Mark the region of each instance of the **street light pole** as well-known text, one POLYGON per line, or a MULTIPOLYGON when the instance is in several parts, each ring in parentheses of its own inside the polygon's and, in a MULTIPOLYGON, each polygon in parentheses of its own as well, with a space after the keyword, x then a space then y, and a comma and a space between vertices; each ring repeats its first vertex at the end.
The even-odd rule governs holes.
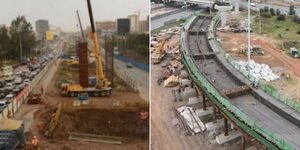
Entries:
POLYGON ((251 26, 250 28, 250 3, 251 5, 250 1, 252 0, 248 0, 248 71, 250 75, 250 43, 251 45, 250 40, 250 34, 251 36, 250 32, 251 28, 250 30, 251 26))

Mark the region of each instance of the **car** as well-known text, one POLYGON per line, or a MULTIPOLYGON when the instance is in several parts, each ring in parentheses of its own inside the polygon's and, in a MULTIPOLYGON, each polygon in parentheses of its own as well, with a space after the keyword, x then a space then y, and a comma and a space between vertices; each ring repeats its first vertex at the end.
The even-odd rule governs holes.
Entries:
POLYGON ((22 82, 22 78, 20 77, 16 77, 14 81, 14 83, 19 84, 23 83, 22 82))
POLYGON ((11 103, 13 101, 14 97, 14 95, 13 94, 10 94, 6 95, 6 97, 4 99, 6 103, 7 104, 11 103))
POLYGON ((13 82, 8 82, 10 83, 7 83, 5 87, 7 91, 12 91, 15 86, 14 86, 13 82))
POLYGON ((2 112, 7 106, 6 101, 4 100, 0 100, 0 111, 2 112))
POLYGON ((30 83, 30 79, 26 78, 28 79, 26 79, 23 81, 24 85, 29 85, 30 83))
POLYGON ((132 68, 133 67, 132 63, 127 63, 126 66, 128 68, 132 68))
POLYGON ((251 5, 250 3, 251 7, 255 7, 256 5, 256 3, 251 3, 251 5))

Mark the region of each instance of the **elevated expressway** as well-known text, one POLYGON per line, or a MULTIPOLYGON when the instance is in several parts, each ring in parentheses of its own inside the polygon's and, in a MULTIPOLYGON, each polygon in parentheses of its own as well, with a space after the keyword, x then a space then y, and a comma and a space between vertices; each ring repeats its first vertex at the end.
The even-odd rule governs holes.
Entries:
MULTIPOLYGON (((186 23, 181 34, 181 54, 182 60, 189 72, 189 74, 196 86, 204 98, 203 105, 205 108, 207 102, 220 111, 224 117, 224 124, 229 119, 232 124, 241 132, 243 141, 246 138, 253 140, 269 149, 284 149, 289 150, 296 149, 300 149, 300 114, 296 104, 276 99, 275 96, 268 94, 266 85, 258 83, 261 87, 264 86, 264 90, 260 88, 256 89, 251 86, 252 80, 245 72, 241 73, 236 65, 227 58, 229 57, 220 47, 215 35, 215 29, 219 21, 218 16, 202 16, 195 13, 186 23)), ((227 122, 224 126, 227 128, 227 122)))

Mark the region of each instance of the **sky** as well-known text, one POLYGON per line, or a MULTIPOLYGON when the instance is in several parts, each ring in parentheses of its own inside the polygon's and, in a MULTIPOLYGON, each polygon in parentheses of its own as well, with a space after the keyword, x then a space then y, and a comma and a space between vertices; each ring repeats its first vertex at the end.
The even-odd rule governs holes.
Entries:
MULTIPOLYGON (((78 21, 76 13, 76 10, 79 10, 80 15, 82 22, 84 28, 90 25, 87 4, 87 0, 0 0, 0 24, 5 24, 9 26, 12 20, 19 15, 25 15, 26 19, 35 27, 35 21, 39 19, 44 19, 49 20, 49 24, 55 26, 59 26, 62 30, 67 32, 74 31, 79 31, 78 21)), ((140 19, 145 20, 147 15, 149 14, 149 0, 91 0, 93 11, 95 21, 105 21, 109 20, 114 21, 118 18, 125 18, 136 11, 140 11, 141 16, 140 19)))

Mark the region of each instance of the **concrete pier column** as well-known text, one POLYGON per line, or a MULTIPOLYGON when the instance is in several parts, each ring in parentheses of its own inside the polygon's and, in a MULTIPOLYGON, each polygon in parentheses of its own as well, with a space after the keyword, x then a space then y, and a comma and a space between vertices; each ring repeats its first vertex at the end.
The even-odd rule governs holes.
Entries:
POLYGON ((206 106, 207 108, 206 103, 206 99, 204 93, 202 93, 203 103, 203 110, 207 110, 207 109, 206 106))
POLYGON ((217 111, 216 107, 213 106, 213 122, 216 123, 217 117, 216 115, 217 111))
POLYGON ((228 122, 227 118, 224 117, 224 133, 225 131, 224 135, 227 136, 228 136, 228 122))

